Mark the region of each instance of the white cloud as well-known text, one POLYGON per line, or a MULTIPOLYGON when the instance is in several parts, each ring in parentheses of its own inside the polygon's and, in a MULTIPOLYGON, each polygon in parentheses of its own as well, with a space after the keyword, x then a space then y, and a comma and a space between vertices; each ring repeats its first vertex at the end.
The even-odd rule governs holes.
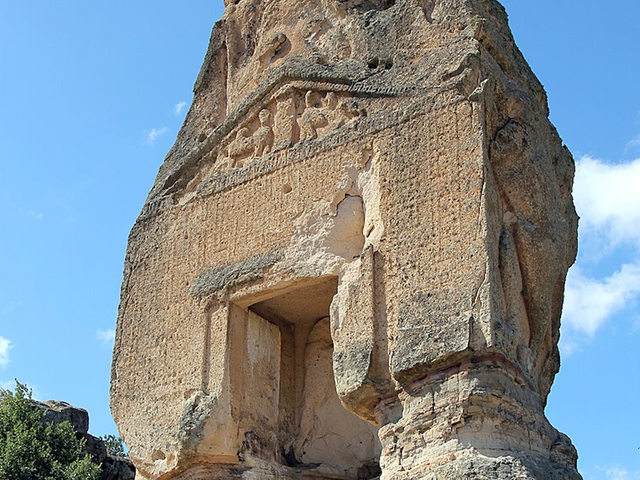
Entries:
POLYGON ((96 333, 96 337, 102 342, 108 345, 112 344, 115 338, 115 330, 111 329, 107 329, 109 330, 98 330, 96 333))
POLYGON ((580 343, 576 340, 572 338, 568 339, 567 336, 564 332, 566 328, 563 323, 562 328, 563 332, 561 336, 559 344, 559 348, 563 358, 566 358, 572 355, 576 352, 580 350, 580 343))
POLYGON ((0 337, 0 368, 6 368, 9 362, 9 351, 12 347, 12 343, 7 339, 1 336, 0 337))
POLYGON ((168 131, 168 127, 163 127, 158 129, 154 128, 149 130, 145 130, 144 135, 145 135, 145 139, 143 143, 147 145, 154 145, 157 138, 163 135, 168 131))
POLYGON ((629 472, 625 469, 619 467, 615 467, 607 470, 606 472, 607 480, 629 480, 630 476, 629 477, 629 472))
MULTIPOLYGON (((569 355, 580 349, 581 343, 592 338, 604 324, 640 298, 640 159, 625 163, 609 164, 586 155, 577 162, 574 197, 580 219, 580 254, 577 263, 568 273, 562 322, 562 336, 561 347, 563 354, 569 355), (607 277, 597 277, 586 273, 599 270, 615 271, 607 277), (597 267, 592 271, 586 266, 597 267)), ((633 329, 633 319, 629 324, 633 329)))
POLYGON ((614 247, 622 242, 631 242, 640 247, 640 158, 627 163, 609 164, 585 155, 577 164, 576 177, 574 189, 574 197, 577 211, 581 218, 580 224, 581 236, 597 235, 610 247, 614 247))
POLYGON ((174 113, 177 117, 178 116, 182 113, 184 109, 187 105, 187 102, 183 101, 181 101, 174 106, 174 113))
POLYGON ((606 476, 606 480, 640 480, 640 471, 631 471, 625 468, 619 466, 616 466, 604 469, 603 469, 606 476))
POLYGON ((7 304, 0 309, 0 316, 6 316, 10 314, 16 310, 22 303, 21 301, 17 301, 15 302, 11 302, 7 304))
POLYGON ((20 208, 19 210, 18 208, 18 215, 29 218, 33 220, 39 221, 43 219, 44 215, 42 213, 27 209, 20 208))
MULTIPOLYGON (((563 312, 563 326, 577 332, 591 336, 610 318, 616 313, 624 308, 640 295, 640 264, 625 264, 616 272, 610 276, 603 279, 595 279, 584 276, 579 266, 573 267, 568 274, 563 312)), ((575 347, 570 340, 564 347, 564 352, 570 354, 575 347)))
POLYGON ((625 148, 625 153, 630 151, 631 150, 636 150, 639 146, 640 148, 640 134, 638 134, 638 135, 628 142, 625 148))

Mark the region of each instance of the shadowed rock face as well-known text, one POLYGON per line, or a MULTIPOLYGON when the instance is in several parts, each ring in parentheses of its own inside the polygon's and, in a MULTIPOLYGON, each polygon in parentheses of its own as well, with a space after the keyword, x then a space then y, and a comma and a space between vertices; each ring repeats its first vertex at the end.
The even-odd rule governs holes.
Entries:
POLYGON ((142 479, 211 479, 224 478, 463 479, 472 478, 577 479, 576 453, 568 438, 554 429, 544 415, 544 405, 559 364, 557 344, 566 270, 575 259, 577 220, 571 197, 574 163, 549 120, 544 90, 513 43, 504 9, 494 0, 243 0, 228 4, 223 18, 215 25, 205 62, 196 82, 194 100, 174 147, 169 152, 129 240, 112 371, 112 411, 142 479))

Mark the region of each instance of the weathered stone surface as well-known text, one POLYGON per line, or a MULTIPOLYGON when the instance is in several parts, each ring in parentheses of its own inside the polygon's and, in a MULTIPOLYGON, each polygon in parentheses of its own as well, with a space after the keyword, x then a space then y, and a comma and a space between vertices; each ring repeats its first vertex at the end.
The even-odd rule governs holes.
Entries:
POLYGON ((84 409, 73 406, 66 402, 60 401, 51 400, 43 402, 32 401, 33 405, 44 413, 45 421, 55 424, 59 424, 68 421, 75 432, 83 435, 88 433, 89 425, 89 417, 88 412, 84 409))
POLYGON ((367 478, 398 479, 483 478, 577 479, 575 448, 545 420, 544 405, 559 364, 557 344, 566 271, 575 258, 577 221, 571 197, 574 163, 548 118, 545 92, 514 44, 503 7, 494 0, 244 0, 229 3, 221 21, 216 24, 185 123, 159 174, 129 239, 112 370, 112 410, 142 479, 276 478, 367 478))

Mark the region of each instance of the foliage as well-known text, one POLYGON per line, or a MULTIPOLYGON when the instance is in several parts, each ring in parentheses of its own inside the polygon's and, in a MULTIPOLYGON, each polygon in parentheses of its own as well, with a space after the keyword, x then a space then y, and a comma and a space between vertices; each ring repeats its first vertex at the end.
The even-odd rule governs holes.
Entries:
POLYGON ((0 479, 5 480, 97 480, 100 473, 100 467, 92 463, 90 456, 84 451, 84 442, 77 439, 74 431, 67 421, 57 425, 46 423, 43 412, 33 406, 31 402, 32 391, 27 387, 16 381, 15 392, 0 388, 0 479))
POLYGON ((109 454, 117 456, 127 457, 128 453, 124 442, 121 437, 109 434, 101 437, 106 447, 109 454))

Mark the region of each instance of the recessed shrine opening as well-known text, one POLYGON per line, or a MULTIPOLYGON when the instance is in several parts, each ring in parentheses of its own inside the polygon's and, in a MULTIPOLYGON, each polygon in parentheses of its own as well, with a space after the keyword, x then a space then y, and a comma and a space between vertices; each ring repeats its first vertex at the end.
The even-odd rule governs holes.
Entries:
POLYGON ((381 449, 377 434, 377 428, 346 410, 340 402, 335 387, 332 364, 333 346, 330 328, 330 306, 337 289, 337 278, 327 277, 261 296, 244 304, 245 332, 242 388, 248 426, 252 425, 253 430, 245 433, 245 445, 249 454, 306 472, 313 478, 351 479, 355 480, 375 478, 381 473, 378 464, 381 449))

